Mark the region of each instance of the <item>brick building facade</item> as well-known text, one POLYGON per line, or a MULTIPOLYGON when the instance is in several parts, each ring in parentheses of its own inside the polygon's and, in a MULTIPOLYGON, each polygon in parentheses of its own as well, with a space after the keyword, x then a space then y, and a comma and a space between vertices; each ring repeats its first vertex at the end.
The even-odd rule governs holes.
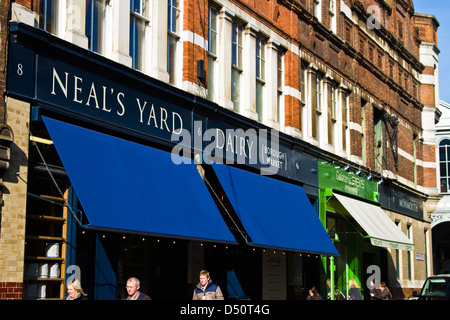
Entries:
MULTIPOLYGON (((105 1, 61 0, 53 1, 3 1, 0 10, 1 42, 0 57, 2 66, 7 66, 8 21, 13 20, 45 30, 50 34, 130 68, 208 101, 215 105, 280 133, 317 151, 317 160, 344 167, 348 164, 351 172, 379 182, 380 203, 386 214, 414 244, 414 251, 390 249, 375 253, 385 267, 382 280, 387 282, 398 298, 408 298, 432 272, 430 213, 434 211, 438 197, 436 172, 434 125, 438 97, 437 20, 432 16, 415 13, 412 0, 305 0, 211 1, 203 0, 169 1, 169 16, 165 1, 131 1, 132 9, 126 1, 105 1), (419 212, 410 213, 392 203, 404 194, 419 212), (88 11, 94 7, 103 14, 98 16, 99 27, 89 29, 88 11), (136 34, 130 33, 130 28, 136 28, 136 34), (130 45, 132 36, 136 45, 130 45)), ((3 174, 2 207, 0 230, 0 299, 21 299, 25 272, 25 249, 27 202, 30 112, 33 103, 8 94, 0 106, 0 116, 13 132, 9 169, 3 174)), ((0 86, 5 92, 7 77, 13 70, 0 74, 0 86)), ((360 271, 360 280, 362 284, 365 271, 360 271)))

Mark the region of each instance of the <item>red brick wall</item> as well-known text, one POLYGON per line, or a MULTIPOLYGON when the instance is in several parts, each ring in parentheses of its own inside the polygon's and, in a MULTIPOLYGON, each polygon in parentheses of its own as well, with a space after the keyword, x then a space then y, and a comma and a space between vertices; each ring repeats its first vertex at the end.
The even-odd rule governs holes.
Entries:
POLYGON ((23 282, 0 282, 0 300, 18 300, 22 299, 23 286, 23 282))

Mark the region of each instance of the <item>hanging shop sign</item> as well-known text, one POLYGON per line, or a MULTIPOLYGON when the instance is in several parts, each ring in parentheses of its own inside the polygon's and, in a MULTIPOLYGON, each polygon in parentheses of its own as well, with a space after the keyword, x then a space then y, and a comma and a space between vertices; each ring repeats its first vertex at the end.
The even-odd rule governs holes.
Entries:
POLYGON ((326 188, 336 190, 368 200, 378 202, 377 183, 369 180, 364 177, 359 176, 352 172, 349 172, 341 168, 337 168, 330 164, 325 162, 319 162, 318 166, 319 174, 319 186, 322 188, 326 188))
POLYGON ((183 162, 183 157, 192 158, 198 163, 214 161, 222 163, 242 165, 260 170, 260 174, 281 176, 314 186, 318 186, 317 169, 317 158, 298 149, 291 138, 280 137, 280 133, 223 108, 207 100, 191 94, 89 51, 73 45, 44 31, 20 23, 12 22, 10 27, 8 59, 7 94, 30 102, 43 110, 67 116, 76 121, 89 122, 101 127, 103 126, 121 133, 146 139, 172 147, 173 161, 183 162))

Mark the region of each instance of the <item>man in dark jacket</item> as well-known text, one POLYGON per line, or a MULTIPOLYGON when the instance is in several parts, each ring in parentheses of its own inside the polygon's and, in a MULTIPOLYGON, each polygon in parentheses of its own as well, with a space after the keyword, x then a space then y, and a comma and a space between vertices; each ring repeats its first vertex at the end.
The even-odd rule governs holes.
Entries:
POLYGON ((370 285, 370 300, 382 300, 382 293, 380 289, 375 286, 375 284, 374 280, 371 280, 370 285))
POLYGON ((197 285, 194 290, 193 296, 193 300, 224 300, 224 297, 220 288, 217 284, 214 284, 210 278, 209 272, 205 270, 201 270, 199 278, 200 282, 197 285))
POLYGON ((140 287, 140 282, 138 278, 133 277, 128 279, 126 287, 128 295, 124 300, 151 300, 151 298, 147 295, 139 291, 140 287))

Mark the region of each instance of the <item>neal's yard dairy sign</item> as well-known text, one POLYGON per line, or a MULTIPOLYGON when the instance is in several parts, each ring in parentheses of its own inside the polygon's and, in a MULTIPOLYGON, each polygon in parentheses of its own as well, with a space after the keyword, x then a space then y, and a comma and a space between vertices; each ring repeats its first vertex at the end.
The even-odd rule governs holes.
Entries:
MULTIPOLYGON (((209 102, 105 59, 77 47, 66 48, 67 43, 40 30, 13 23, 11 28, 8 64, 7 94, 26 99, 45 108, 80 119, 93 122, 127 133, 156 140, 173 147, 172 154, 190 157, 194 153, 194 160, 198 162, 209 160, 231 164, 235 163, 247 165, 260 169, 263 174, 276 174, 295 179, 301 180, 300 173, 313 163, 307 156, 299 155, 293 148, 280 145, 278 135, 275 130, 252 128, 239 128, 239 120, 232 120, 215 112, 216 105, 212 106, 209 102), (46 40, 47 36, 52 42, 46 40)), ((315 180, 311 185, 317 185, 317 169, 311 168, 312 175, 302 177, 315 180)), ((181 161, 174 156, 174 161, 181 161)))

